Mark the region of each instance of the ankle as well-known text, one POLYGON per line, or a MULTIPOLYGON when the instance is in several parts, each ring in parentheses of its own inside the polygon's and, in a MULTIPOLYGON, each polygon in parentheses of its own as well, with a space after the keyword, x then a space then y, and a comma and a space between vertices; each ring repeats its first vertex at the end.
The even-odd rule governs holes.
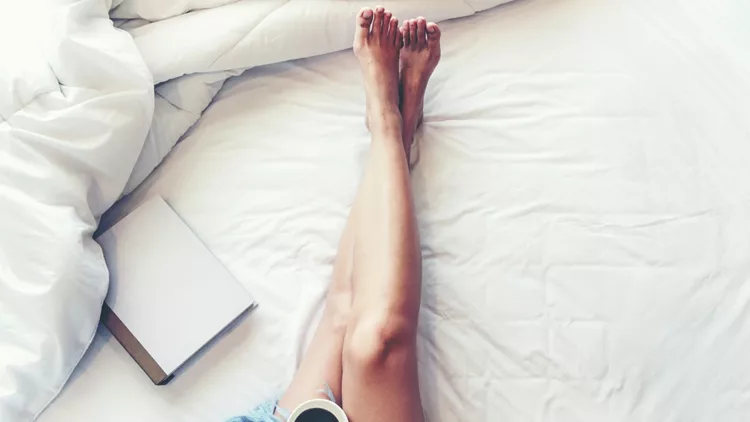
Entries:
POLYGON ((372 132, 399 133, 399 137, 402 132, 403 124, 401 113, 396 105, 387 105, 385 106, 377 107, 370 111, 369 126, 372 132))

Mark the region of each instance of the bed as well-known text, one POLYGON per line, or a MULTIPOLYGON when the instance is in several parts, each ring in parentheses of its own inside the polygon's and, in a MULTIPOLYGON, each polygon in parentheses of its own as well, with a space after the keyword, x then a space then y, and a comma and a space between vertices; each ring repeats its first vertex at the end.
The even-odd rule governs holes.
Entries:
MULTIPOLYGON (((413 181, 424 255, 424 284, 419 336, 419 363, 424 408, 428 421, 744 421, 750 413, 750 130, 750 12, 744 1, 521 0, 443 24, 443 60, 430 82, 413 181)), ((246 412, 259 402, 281 392, 292 377, 319 318, 339 237, 356 189, 369 141, 363 120, 364 95, 359 70, 350 50, 253 68, 224 82, 209 106, 154 172, 104 215, 102 225, 112 224, 152 195, 161 195, 261 305, 188 364, 168 386, 156 387, 103 327, 60 395, 37 420, 42 421, 217 421, 246 412)))

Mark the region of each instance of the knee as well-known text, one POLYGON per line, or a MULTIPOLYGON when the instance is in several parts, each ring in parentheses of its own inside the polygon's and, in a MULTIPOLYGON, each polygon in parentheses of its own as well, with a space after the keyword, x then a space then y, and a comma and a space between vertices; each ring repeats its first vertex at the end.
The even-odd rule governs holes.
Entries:
POLYGON ((393 360, 402 359, 409 353, 413 353, 416 341, 416 323, 402 316, 383 312, 374 313, 353 317, 347 330, 343 353, 345 362, 350 365, 354 365, 360 368, 376 368, 386 366, 393 360))

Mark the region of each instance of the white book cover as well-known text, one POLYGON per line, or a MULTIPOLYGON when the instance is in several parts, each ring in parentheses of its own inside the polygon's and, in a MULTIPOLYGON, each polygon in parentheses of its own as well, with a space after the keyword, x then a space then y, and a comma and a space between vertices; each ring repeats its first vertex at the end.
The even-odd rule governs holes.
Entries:
POLYGON ((110 274, 110 284, 102 317, 104 323, 155 383, 163 385, 180 366, 243 313, 256 305, 253 298, 237 281, 162 198, 158 196, 150 199, 97 238, 102 248, 110 274))

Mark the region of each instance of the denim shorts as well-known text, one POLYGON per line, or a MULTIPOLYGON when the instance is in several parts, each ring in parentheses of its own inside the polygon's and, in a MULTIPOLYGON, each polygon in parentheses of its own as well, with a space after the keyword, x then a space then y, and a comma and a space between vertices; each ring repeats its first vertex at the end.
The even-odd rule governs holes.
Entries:
MULTIPOLYGON (((279 399, 271 399, 259 405, 255 408, 247 415, 234 417, 226 421, 228 422, 285 422, 288 418, 291 412, 285 409, 277 407, 279 399), (275 412, 279 414, 281 418, 275 416, 275 412)), ((319 392, 326 395, 329 400, 338 404, 338 403, 330 387, 326 384, 319 392)))

